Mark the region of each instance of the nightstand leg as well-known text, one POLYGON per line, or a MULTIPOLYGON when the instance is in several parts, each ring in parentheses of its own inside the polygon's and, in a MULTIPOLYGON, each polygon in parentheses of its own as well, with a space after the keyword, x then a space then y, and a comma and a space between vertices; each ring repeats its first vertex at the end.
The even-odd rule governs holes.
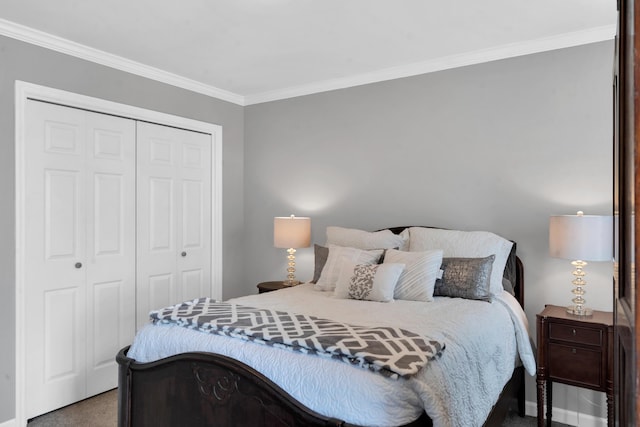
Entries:
POLYGON ((612 394, 607 393, 607 423, 608 427, 613 427, 614 423, 613 424, 614 416, 614 399, 612 394))
POLYGON ((546 396, 547 404, 546 402, 547 408, 546 415, 547 427, 551 427, 552 419, 552 394, 553 388, 552 381, 548 380, 547 379, 546 390, 546 396))
POLYGON ((541 379, 537 379, 537 423, 538 427, 544 427, 544 406, 545 384, 545 380, 541 379))

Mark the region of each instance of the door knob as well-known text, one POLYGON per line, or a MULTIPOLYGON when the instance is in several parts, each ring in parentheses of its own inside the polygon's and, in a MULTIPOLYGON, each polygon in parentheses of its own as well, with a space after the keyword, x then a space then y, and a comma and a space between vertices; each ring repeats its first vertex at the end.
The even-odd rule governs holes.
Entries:
POLYGON ((187 254, 184 250, 181 254, 182 257, 186 257, 187 254))
POLYGON ((82 263, 78 262, 75 264, 75 268, 78 269, 82 267, 82 263))

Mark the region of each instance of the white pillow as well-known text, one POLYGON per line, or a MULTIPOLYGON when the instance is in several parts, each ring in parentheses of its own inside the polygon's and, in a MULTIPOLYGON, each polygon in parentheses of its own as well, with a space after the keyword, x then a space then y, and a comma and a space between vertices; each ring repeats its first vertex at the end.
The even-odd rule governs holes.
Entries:
POLYGON ((456 257, 479 258, 495 255, 490 282, 490 293, 495 296, 499 295, 503 292, 502 279, 506 263, 513 243, 493 233, 484 231, 465 231, 434 229, 418 227, 411 227, 410 232, 410 251, 423 251, 433 249, 443 249, 443 257, 456 257))
POLYGON ((394 296, 394 290, 401 274, 404 268, 404 264, 393 263, 375 264, 357 264, 343 259, 341 271, 336 286, 334 295, 336 298, 386 302, 392 301, 394 296))
POLYGON ((405 240, 400 236, 395 234, 389 230, 383 230, 375 232, 370 232, 357 229, 330 226, 326 228, 327 240, 327 245, 332 244, 345 247, 350 247, 368 250, 371 249, 376 249, 399 248, 405 245, 405 240))
POLYGON ((315 285, 315 290, 330 291, 334 289, 340 273, 343 258, 356 264, 377 264, 383 252, 383 249, 367 251, 360 249, 349 247, 343 247, 330 244, 328 257, 319 279, 315 285))
POLYGON ((409 247, 410 237, 409 228, 405 228, 399 235, 402 239, 403 241, 403 245, 398 248, 399 250, 404 251, 409 251, 409 247))
POLYGON ((443 255, 443 250, 432 250, 421 252, 405 252, 392 249, 388 249, 385 254, 384 264, 389 263, 402 263, 406 265, 404 272, 401 275, 396 286, 393 298, 403 300, 422 301, 426 302, 433 301, 433 294, 436 280, 442 263, 443 255))

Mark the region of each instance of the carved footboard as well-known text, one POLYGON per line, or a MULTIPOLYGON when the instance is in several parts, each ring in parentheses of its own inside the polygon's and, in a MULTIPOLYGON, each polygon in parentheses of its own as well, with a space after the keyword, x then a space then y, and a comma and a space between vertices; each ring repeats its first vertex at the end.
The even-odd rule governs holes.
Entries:
MULTIPOLYGON (((291 426, 334 426, 357 427, 339 420, 325 417, 303 406, 287 393, 259 372, 231 358, 211 353, 184 353, 155 362, 140 364, 127 356, 128 346, 119 352, 116 358, 119 368, 118 409, 118 427, 145 426, 219 426, 223 427, 262 426, 268 427, 291 426)), ((518 400, 518 408, 523 412, 524 406, 523 379, 523 368, 517 368, 484 426, 500 426, 508 408, 518 400)), ((431 420, 424 413, 419 419, 405 427, 432 426, 431 420)))
MULTIPOLYGON (((236 426, 352 426, 342 421, 325 417, 304 407, 278 386, 255 370, 239 362, 224 356, 210 353, 185 353, 155 362, 140 365, 126 356, 128 346, 118 353, 117 360, 119 367, 118 412, 118 423, 119 427, 132 426, 236 426)), ((420 426, 431 425, 425 415, 410 426, 420 426)))
POLYGON ((285 392, 257 371, 225 356, 201 353, 186 353, 148 364, 138 364, 126 356, 128 347, 119 352, 117 359, 119 366, 119 426, 294 426, 343 426, 343 422, 327 418, 311 411, 299 404, 285 392))

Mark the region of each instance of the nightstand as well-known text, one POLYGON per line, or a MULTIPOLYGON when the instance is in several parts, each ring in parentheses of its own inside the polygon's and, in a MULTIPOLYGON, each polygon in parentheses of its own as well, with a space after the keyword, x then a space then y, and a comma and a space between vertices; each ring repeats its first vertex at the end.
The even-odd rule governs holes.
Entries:
POLYGON ((607 393, 607 405, 608 425, 613 426, 613 316, 611 312, 594 311, 592 316, 578 316, 567 313, 565 307, 547 305, 543 311, 537 315, 537 338, 538 342, 537 359, 537 399, 538 427, 544 426, 544 396, 546 387, 547 426, 551 426, 552 401, 552 383, 557 382, 607 393))
POLYGON ((268 281, 266 282, 262 282, 257 285, 260 294, 263 293, 269 292, 289 287, 285 285, 283 281, 268 281))

